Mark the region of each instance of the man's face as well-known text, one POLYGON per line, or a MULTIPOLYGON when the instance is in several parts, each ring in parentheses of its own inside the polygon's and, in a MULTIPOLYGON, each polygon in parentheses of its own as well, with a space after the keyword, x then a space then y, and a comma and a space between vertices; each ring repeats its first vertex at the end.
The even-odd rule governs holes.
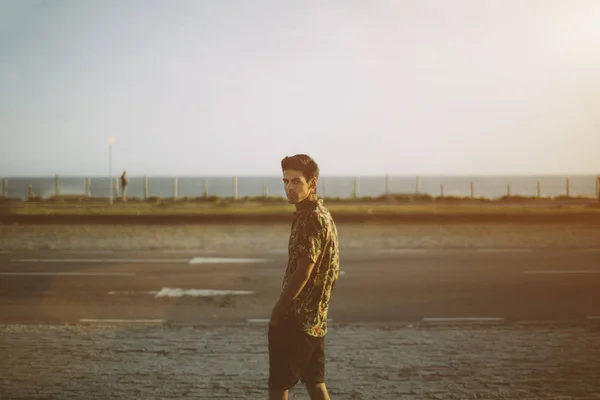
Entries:
POLYGON ((296 204, 306 199, 310 194, 314 193, 314 188, 316 184, 316 179, 311 180, 311 182, 307 182, 301 171, 289 170, 285 170, 283 173, 283 181, 285 190, 289 203, 296 204))

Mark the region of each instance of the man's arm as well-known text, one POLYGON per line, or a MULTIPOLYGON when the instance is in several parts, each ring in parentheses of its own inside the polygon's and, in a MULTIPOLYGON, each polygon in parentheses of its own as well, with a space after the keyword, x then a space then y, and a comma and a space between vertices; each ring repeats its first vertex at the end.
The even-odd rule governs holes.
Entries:
POLYGON ((291 305, 293 301, 300 293, 310 278, 313 269, 315 264, 307 258, 305 257, 299 260, 297 268, 291 276, 280 297, 273 309, 271 316, 271 324, 276 325, 283 317, 285 310, 291 305))

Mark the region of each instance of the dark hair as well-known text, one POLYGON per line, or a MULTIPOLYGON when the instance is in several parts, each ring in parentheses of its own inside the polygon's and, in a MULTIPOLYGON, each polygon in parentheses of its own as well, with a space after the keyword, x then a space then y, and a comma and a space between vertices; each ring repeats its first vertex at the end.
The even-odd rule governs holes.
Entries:
POLYGON ((319 168, 316 162, 312 158, 307 155, 303 154, 296 154, 296 155, 284 158, 281 162, 281 166, 283 171, 288 170, 292 170, 301 171, 303 175, 307 181, 314 178, 319 178, 319 168))

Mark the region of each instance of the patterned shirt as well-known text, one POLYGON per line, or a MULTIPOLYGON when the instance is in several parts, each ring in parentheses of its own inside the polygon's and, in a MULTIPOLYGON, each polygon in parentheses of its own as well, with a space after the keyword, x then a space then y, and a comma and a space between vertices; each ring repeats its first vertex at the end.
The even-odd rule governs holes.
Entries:
POLYGON ((323 199, 312 200, 306 199, 300 203, 298 208, 294 215, 288 249, 289 259, 283 282, 283 289, 287 285, 301 258, 307 258, 315 264, 307 283, 285 313, 284 320, 300 330, 312 336, 319 337, 325 336, 327 332, 327 316, 331 292, 338 278, 339 270, 339 253, 337 229, 330 213, 323 205, 323 199))

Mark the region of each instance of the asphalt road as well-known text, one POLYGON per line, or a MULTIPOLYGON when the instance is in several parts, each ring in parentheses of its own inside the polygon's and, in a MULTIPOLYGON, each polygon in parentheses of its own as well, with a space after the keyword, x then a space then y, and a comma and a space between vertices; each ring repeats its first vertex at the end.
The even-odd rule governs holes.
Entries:
MULTIPOLYGON (((0 324, 27 323, 57 324, 68 323, 110 323, 227 324, 264 322, 278 296, 287 259, 284 252, 266 253, 172 252, 0 252, 0 324), (188 290, 236 290, 245 294, 225 294, 185 292, 180 297, 156 296, 167 293, 164 288, 188 290)), ((540 321, 585 321, 600 316, 600 251, 596 249, 497 250, 411 250, 396 252, 345 252, 341 254, 341 275, 333 294, 329 317, 336 323, 373 323, 440 322, 436 318, 484 318, 483 322, 540 321)))

